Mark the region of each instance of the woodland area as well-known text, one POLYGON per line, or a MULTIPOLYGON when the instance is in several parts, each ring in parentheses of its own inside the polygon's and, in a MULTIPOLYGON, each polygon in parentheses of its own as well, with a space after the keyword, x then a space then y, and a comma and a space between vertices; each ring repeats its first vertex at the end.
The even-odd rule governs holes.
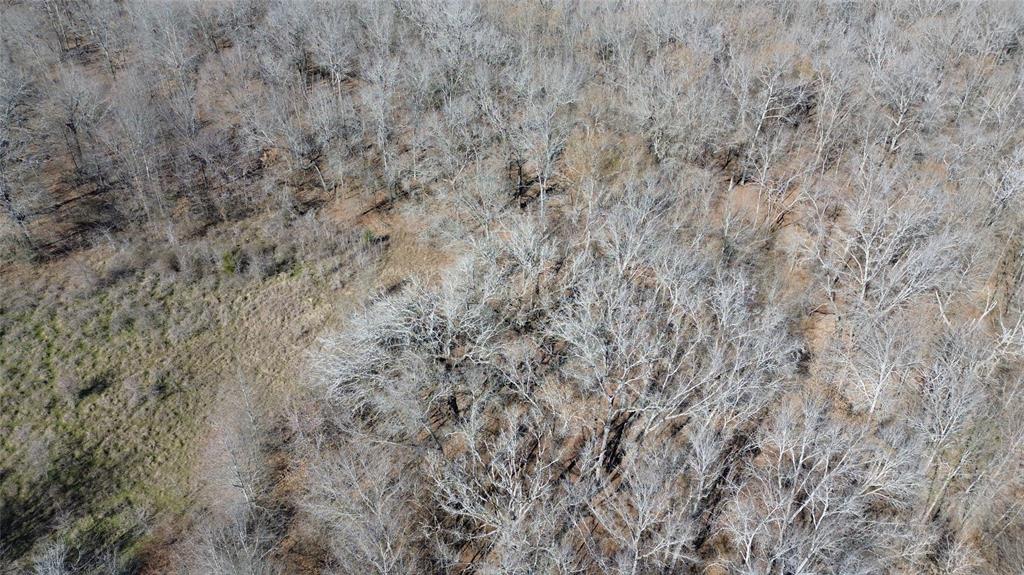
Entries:
POLYGON ((218 0, 214 1, 0 0, 0 574, 452 574, 1020 575, 1024 570, 1024 3, 931 0, 694 2, 650 0, 218 0))

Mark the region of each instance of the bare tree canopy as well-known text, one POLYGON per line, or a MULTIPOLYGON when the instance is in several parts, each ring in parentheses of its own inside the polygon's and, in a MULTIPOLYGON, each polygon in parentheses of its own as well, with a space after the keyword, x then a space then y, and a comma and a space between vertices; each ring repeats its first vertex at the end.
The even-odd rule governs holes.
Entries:
POLYGON ((438 0, 228 0, 216 2, 41 0, 0 6, 0 572, 69 573, 470 573, 836 575, 921 573, 1010 575, 1024 572, 1024 100, 1024 5, 1018 2, 669 2, 438 0))

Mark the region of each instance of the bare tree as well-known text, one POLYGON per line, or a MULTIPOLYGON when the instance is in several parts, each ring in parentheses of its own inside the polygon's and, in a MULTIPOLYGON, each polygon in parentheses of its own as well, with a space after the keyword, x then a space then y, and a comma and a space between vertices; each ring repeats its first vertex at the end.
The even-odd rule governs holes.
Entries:
POLYGON ((272 506, 268 505, 268 493, 272 486, 262 450, 265 433, 260 410, 254 391, 240 375, 224 393, 221 402, 222 415, 207 451, 206 471, 208 507, 199 517, 201 525, 182 546, 183 558, 178 568, 185 574, 195 573, 270 575, 282 572, 272 556, 277 538, 276 529, 278 522, 272 506))
POLYGON ((28 80, 14 68, 4 66, 5 73, 0 74, 0 207, 16 230, 20 240, 27 248, 33 249, 32 237, 29 231, 29 205, 25 205, 24 191, 13 189, 21 179, 18 168, 24 166, 27 141, 25 128, 21 124, 23 109, 30 94, 30 85, 28 80))
POLYGON ((736 567, 742 572, 769 572, 780 570, 795 573, 809 573, 840 568, 845 572, 875 572, 901 557, 894 554, 902 542, 913 537, 907 526, 872 519, 870 509, 875 506, 900 508, 912 500, 913 476, 907 472, 911 461, 907 452, 876 455, 873 449, 864 444, 864 428, 848 434, 826 414, 822 404, 807 401, 784 409, 759 439, 760 456, 752 462, 744 480, 736 487, 735 508, 723 527, 736 541, 736 567))
POLYGON ((76 170, 86 176, 103 178, 105 167, 100 165, 95 142, 97 129, 107 111, 107 103, 99 83, 89 79, 78 70, 68 67, 62 69, 54 103, 58 109, 55 114, 69 155, 75 166, 76 170))
MULTIPOLYGON (((867 309, 884 316, 922 294, 937 289, 943 292, 954 289, 970 269, 969 255, 961 251, 967 239, 963 230, 949 224, 939 191, 928 189, 915 194, 897 182, 898 175, 884 168, 866 167, 859 177, 859 193, 843 201, 843 215, 848 223, 836 229, 832 245, 824 246, 817 258, 830 278, 827 283, 830 290, 842 289, 867 309)), ((834 292, 828 295, 833 301, 838 294, 834 292)), ((826 228, 820 227, 818 233, 825 233, 826 228)))
MULTIPOLYGON (((668 452, 652 453, 641 448, 633 452, 636 459, 624 465, 625 472, 616 490, 610 486, 590 503, 590 511, 598 525, 618 547, 618 552, 607 560, 606 566, 610 571, 631 574, 679 569, 681 565, 694 561, 688 552, 695 527, 678 494, 685 492, 676 485, 683 475, 678 456, 668 452)), ((606 554, 593 549, 599 563, 604 563, 606 554)))
POLYGON ((404 458, 392 454, 381 458, 381 447, 358 442, 348 442, 340 453, 316 452, 306 507, 310 513, 328 529, 331 548, 336 559, 346 572, 407 573, 416 570, 417 559, 414 549, 418 535, 414 532, 416 507, 412 492, 413 478, 404 470, 395 466, 402 464, 404 458))

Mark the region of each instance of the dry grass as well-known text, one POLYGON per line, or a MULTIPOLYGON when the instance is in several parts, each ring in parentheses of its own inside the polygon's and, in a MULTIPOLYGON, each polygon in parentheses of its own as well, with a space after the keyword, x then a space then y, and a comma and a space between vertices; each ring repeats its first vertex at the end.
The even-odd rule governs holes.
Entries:
MULTIPOLYGON (((130 557, 150 546, 138 538, 145 522, 158 537, 175 535, 172 526, 195 502, 194 492, 202 486, 192 477, 206 445, 202 439, 223 406, 215 401, 224 383, 244 376, 270 405, 283 400, 302 379, 299 369, 314 337, 345 314, 349 302, 375 284, 383 246, 365 243, 358 232, 334 232, 336 241, 309 254, 298 247, 279 261, 258 246, 288 244, 280 238, 265 238, 274 222, 254 221, 216 231, 206 242, 157 253, 126 251, 103 245, 42 266, 7 268, 0 289, 0 511, 3 538, 13 558, 29 552, 42 534, 55 531, 75 546, 93 551, 97 542, 123 542, 121 552, 130 557)), ((287 235, 297 244, 309 230, 288 228, 287 235)))

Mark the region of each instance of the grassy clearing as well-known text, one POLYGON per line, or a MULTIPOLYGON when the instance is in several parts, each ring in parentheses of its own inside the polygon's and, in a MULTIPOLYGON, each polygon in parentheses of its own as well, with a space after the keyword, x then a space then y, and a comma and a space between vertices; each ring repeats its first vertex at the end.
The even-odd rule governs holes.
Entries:
POLYGON ((45 533, 57 533, 74 550, 83 550, 82 563, 114 548, 124 557, 134 557, 146 543, 143 532, 179 517, 194 503, 198 486, 191 477, 219 386, 231 378, 250 378, 268 396, 278 396, 294 383, 303 351, 324 325, 340 316, 348 292, 371 285, 385 246, 360 241, 358 230, 339 234, 312 253, 300 247, 306 229, 287 229, 291 247, 280 237, 267 238, 267 222, 251 222, 248 230, 232 228, 229 237, 214 237, 201 244, 179 247, 164 253, 124 253, 108 245, 44 267, 5 270, 0 288, 0 538, 10 559, 29 555, 45 533))

